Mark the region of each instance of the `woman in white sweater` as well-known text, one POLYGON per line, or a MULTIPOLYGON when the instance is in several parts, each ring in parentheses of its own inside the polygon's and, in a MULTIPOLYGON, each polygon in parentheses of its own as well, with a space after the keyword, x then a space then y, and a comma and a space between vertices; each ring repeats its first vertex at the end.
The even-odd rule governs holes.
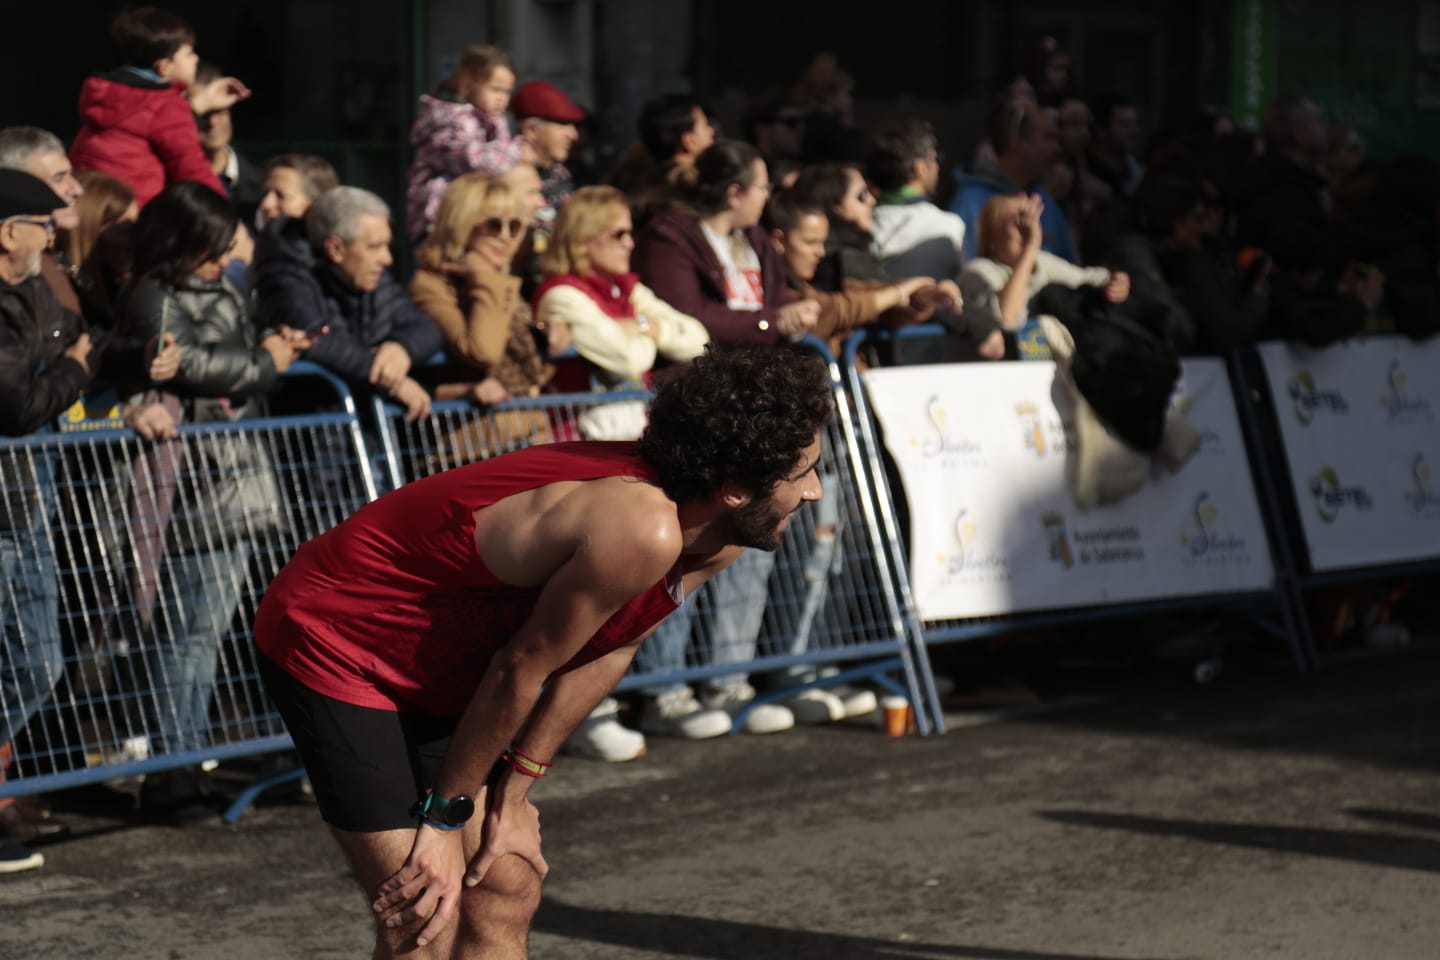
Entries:
POLYGON ((964 267, 960 284, 967 314, 981 314, 1011 333, 1023 327, 1030 314, 1029 301, 1047 285, 1056 283, 1073 288, 1084 286, 1102 287, 1107 298, 1114 303, 1124 302, 1129 294, 1129 276, 1122 272, 1114 272, 1102 267, 1079 267, 1041 249, 1042 233, 1040 222, 1042 203, 1039 197, 1020 194, 997 196, 986 203, 979 218, 977 242, 978 257, 964 267))
POLYGON ((684 362, 701 354, 710 338, 702 323, 661 301, 629 268, 634 244, 631 216, 624 194, 610 186, 580 188, 560 212, 551 243, 539 262, 547 278, 536 293, 535 319, 542 325, 565 324, 570 330, 576 352, 587 361, 599 389, 612 389, 645 383, 658 358, 684 362))

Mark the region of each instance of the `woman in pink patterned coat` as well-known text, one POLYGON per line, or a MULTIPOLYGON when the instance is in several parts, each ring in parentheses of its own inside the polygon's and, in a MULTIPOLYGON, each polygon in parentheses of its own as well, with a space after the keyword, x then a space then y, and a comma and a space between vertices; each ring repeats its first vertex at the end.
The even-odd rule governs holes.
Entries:
POLYGON ((523 140, 511 134, 505 114, 516 80, 510 55, 494 46, 470 46, 465 50, 451 77, 420 98, 418 113, 409 137, 416 153, 409 172, 407 195, 407 228, 410 237, 418 242, 430 231, 444 191, 455 177, 474 171, 490 177, 506 172, 520 160, 523 140))

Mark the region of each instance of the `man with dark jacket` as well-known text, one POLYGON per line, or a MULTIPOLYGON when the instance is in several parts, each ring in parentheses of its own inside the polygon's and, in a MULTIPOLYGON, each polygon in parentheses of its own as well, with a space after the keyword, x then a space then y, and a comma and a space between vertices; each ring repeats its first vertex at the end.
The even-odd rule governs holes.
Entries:
MULTIPOLYGON (((41 275, 41 256, 54 237, 53 211, 67 204, 42 181, 22 171, 0 170, 0 433, 16 438, 48 430, 51 422, 78 399, 93 374, 91 341, 78 316, 63 309, 41 275)), ((10 743, 47 699, 63 671, 58 602, 58 570, 50 530, 54 507, 49 484, 53 453, 11 447, 0 452, 0 582, 7 586, 0 604, 0 780, 10 743)), ((23 810, 14 800, 0 800, 0 874, 43 866, 43 857, 22 844, 60 832, 58 826, 23 810)))
POLYGON ((260 320, 272 329, 285 325, 315 338, 306 358, 321 364, 357 388, 375 387, 404 407, 409 421, 429 413, 430 397, 409 373, 415 363, 422 363, 443 348, 441 332, 413 302, 387 269, 392 264, 390 210, 380 197, 359 188, 343 186, 328 191, 310 209, 303 220, 280 218, 267 225, 257 257, 256 275, 260 320))

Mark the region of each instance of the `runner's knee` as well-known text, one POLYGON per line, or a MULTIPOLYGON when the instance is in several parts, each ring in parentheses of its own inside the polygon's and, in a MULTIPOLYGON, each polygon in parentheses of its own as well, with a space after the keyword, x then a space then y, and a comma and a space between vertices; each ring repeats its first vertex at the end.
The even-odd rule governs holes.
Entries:
POLYGON ((483 941, 493 936, 524 936, 531 920, 541 901, 542 881, 530 864, 520 857, 512 855, 501 858, 492 866, 479 886, 468 890, 462 913, 462 931, 466 939, 483 941))

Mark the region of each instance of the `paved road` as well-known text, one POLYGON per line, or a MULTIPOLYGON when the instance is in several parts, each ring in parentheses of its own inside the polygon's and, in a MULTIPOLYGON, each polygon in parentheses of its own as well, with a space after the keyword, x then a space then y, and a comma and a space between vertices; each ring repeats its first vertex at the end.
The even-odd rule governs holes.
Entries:
MULTIPOLYGON (((1430 649, 1337 667, 1315 678, 1243 673, 1208 689, 1165 682, 1108 689, 1104 699, 957 728, 943 737, 889 741, 868 726, 840 726, 698 744, 655 742, 648 758, 622 767, 564 760, 539 794, 552 875, 532 947, 535 960, 738 960, 956 958, 995 960, 1249 960, 1429 960, 1440 956, 1440 652, 1430 649)), ((0 880, 0 958, 332 958, 369 956, 364 905, 310 808, 302 804, 254 809, 238 826, 167 830, 90 817, 81 836, 49 849, 47 869, 0 880)))

